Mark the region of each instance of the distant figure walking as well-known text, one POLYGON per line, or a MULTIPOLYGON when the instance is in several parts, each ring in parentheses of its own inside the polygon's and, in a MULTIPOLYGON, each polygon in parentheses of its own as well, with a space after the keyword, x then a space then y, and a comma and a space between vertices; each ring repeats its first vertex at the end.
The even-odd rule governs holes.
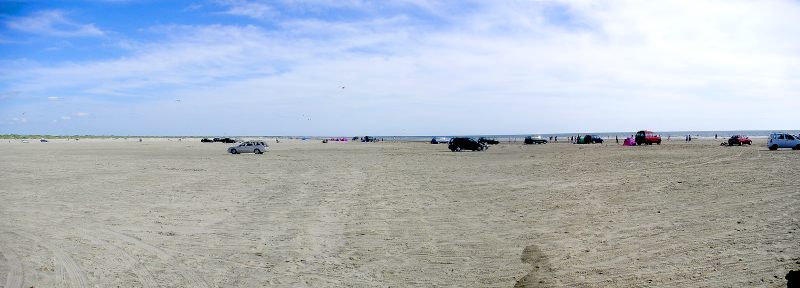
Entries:
POLYGON ((615 139, 617 144, 619 143, 619 140, 617 135, 615 135, 615 139))
POLYGON ((718 138, 718 134, 715 134, 715 140, 718 138))

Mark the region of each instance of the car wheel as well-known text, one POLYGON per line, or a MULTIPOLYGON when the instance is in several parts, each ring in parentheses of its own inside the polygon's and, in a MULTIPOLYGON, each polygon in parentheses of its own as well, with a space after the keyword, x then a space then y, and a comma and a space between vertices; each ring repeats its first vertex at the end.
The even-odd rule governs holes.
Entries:
POLYGON ((232 154, 238 154, 238 151, 235 149, 231 149, 230 152, 232 154))
POLYGON ((770 145, 769 150, 776 150, 778 149, 778 145, 775 144, 771 146, 770 145))
POLYGON ((456 147, 455 150, 457 152, 461 152, 462 150, 462 148, 460 147, 456 147))
POLYGON ((261 154, 264 153, 259 150, 259 149, 255 149, 254 152, 256 154, 261 154))
POLYGON ((800 144, 796 145, 793 149, 794 150, 800 150, 800 144))
POLYGON ((742 143, 740 142, 739 141, 738 146, 742 146, 742 143))

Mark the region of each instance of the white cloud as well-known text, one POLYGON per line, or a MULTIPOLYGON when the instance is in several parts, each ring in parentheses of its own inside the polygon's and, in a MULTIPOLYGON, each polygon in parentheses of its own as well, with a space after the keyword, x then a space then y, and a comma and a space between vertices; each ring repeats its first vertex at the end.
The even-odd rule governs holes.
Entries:
MULTIPOLYGON (((772 129, 775 122, 794 121, 791 115, 800 108, 800 37, 793 27, 800 27, 800 4, 795 2, 692 1, 534 2, 480 2, 466 12, 440 2, 409 3, 423 8, 431 19, 401 13, 356 20, 290 19, 278 23, 280 31, 251 26, 159 26, 148 31, 165 35, 166 40, 132 46, 133 54, 118 59, 34 66, 0 74, 0 79, 17 92, 99 95, 101 100, 85 108, 95 119, 132 109, 158 123, 171 116, 177 130, 193 125, 223 130, 237 123, 191 116, 200 111, 225 111, 259 120, 272 120, 286 134, 323 134, 327 132, 388 134, 406 131, 411 134, 468 133, 505 133, 628 130, 643 128, 659 130, 707 129, 772 129), (753 115, 738 120, 727 117, 730 110, 745 110, 753 115), (303 114, 313 114, 314 121, 296 121, 303 114), (596 115, 591 122, 579 115, 596 115), (476 122, 475 115, 486 115, 476 122), (189 118, 195 123, 180 123, 189 118), (180 106, 173 99, 182 99, 180 106)), ((357 9, 377 9, 355 0, 357 9)), ((227 5, 252 4, 257 2, 226 1, 227 5)), ((132 116, 114 121, 138 122, 132 116)), ((241 134, 253 133, 248 127, 241 134)))
POLYGON ((93 24, 81 24, 67 18, 65 12, 57 10, 51 10, 47 11, 41 11, 27 17, 13 18, 6 23, 9 28, 25 32, 57 37, 91 37, 104 35, 105 33, 93 24))
POLYGON ((69 120, 72 118, 69 116, 61 116, 60 119, 63 120, 69 120))
POLYGON ((53 96, 49 96, 46 98, 50 101, 60 101, 62 98, 61 97, 53 96))
POLYGON ((74 114, 76 115, 74 116, 83 117, 89 116, 89 113, 83 112, 79 112, 74 114))

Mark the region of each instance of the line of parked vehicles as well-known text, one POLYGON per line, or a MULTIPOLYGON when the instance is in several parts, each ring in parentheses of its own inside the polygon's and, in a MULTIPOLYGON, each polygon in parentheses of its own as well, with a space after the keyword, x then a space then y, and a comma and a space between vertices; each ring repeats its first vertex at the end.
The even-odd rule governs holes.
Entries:
MULTIPOLYGON (((482 137, 476 139, 465 137, 456 137, 448 140, 448 149, 455 152, 467 150, 478 151, 484 151, 488 149, 488 144, 499 144, 499 141, 482 137)), ((800 150, 800 135, 792 135, 787 133, 779 132, 770 134, 767 146, 769 150, 776 150, 780 148, 790 148, 794 150, 800 150)), ((634 145, 660 145, 662 141, 661 136, 649 130, 642 130, 637 132, 633 138, 634 145)), ((752 145, 752 140, 746 136, 740 135, 732 135, 727 142, 727 146, 733 146, 752 145)), ((602 137, 598 135, 585 135, 581 137, 577 137, 573 143, 580 144, 603 143, 602 137)), ((540 136, 527 136, 524 140, 524 144, 545 144, 549 141, 540 136)), ((439 144, 448 138, 436 137, 431 140, 431 144, 439 144)))
MULTIPOLYGON (((433 137, 430 144, 448 144, 448 149, 454 152, 458 152, 467 150, 476 151, 485 151, 489 149, 489 145, 500 144, 499 140, 483 137, 477 139, 468 137, 455 137, 451 138, 439 137, 433 137)), ((770 150, 776 150, 780 148, 790 148, 794 150, 800 150, 800 135, 793 135, 786 133, 780 132, 771 134, 766 147, 770 150)), ((227 152, 231 154, 249 153, 262 154, 269 151, 269 145, 263 141, 244 141, 239 144, 228 148, 227 152)), ((649 130, 640 130, 635 135, 635 145, 660 145, 662 141, 661 136, 649 130)), ((752 140, 745 136, 741 135, 734 135, 721 145, 733 146, 752 145, 752 140)), ((582 137, 578 137, 574 143, 582 144, 597 143, 603 143, 602 137, 598 135, 586 135, 582 137)), ((524 144, 528 145, 533 144, 547 144, 548 140, 538 136, 527 136, 524 140, 524 144)), ((211 142, 236 143, 237 141, 231 138, 212 138, 214 139, 203 138, 200 142, 211 142)))

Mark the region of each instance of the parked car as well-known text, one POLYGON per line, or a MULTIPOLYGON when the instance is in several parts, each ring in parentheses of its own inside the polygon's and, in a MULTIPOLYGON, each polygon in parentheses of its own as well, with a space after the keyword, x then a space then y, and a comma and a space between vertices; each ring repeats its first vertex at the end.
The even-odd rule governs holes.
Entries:
POLYGON ((228 147, 228 153, 235 154, 246 153, 250 153, 261 154, 269 150, 269 146, 265 142, 261 141, 245 141, 236 146, 228 147))
POLYGON ((744 144, 751 145, 752 145, 752 140, 745 136, 739 135, 732 135, 728 140, 728 144, 729 146, 738 145, 740 146, 744 144))
POLYGON ((375 137, 369 136, 365 136, 360 140, 363 142, 376 142, 377 139, 375 137))
MULTIPOLYGON (((201 139, 201 142, 204 143, 210 143, 215 142, 214 140, 206 138, 201 139)), ((214 138, 217 139, 219 138, 214 138)))
POLYGON ((49 141, 46 139, 40 139, 40 142, 42 143, 46 143, 49 141))
POLYGON ((449 143, 449 139, 445 137, 436 137, 432 138, 430 143, 433 144, 445 144, 449 143))
POLYGON ((641 130, 643 131, 638 131, 635 136, 635 141, 637 145, 647 145, 656 144, 660 145, 661 141, 662 140, 660 136, 656 134, 651 131, 645 130, 641 130))
POLYGON ((590 134, 592 143, 602 144, 604 140, 603 140, 601 136, 597 135, 591 135, 590 134))
POLYGON ((786 133, 772 133, 769 138, 767 146, 769 150, 776 150, 779 148, 791 148, 794 150, 800 150, 800 139, 793 135, 786 133))
POLYGON ((581 136, 576 136, 576 139, 575 144, 593 144, 594 142, 593 136, 591 135, 585 135, 581 136))
POLYGON ((524 144, 544 144, 548 143, 548 140, 544 139, 540 136, 527 136, 524 140, 524 144))
POLYGON ((453 152, 466 150, 479 151, 483 151, 488 149, 488 145, 484 143, 481 143, 476 140, 472 138, 462 137, 455 137, 450 140, 448 144, 448 148, 453 152))
POLYGON ((490 145, 496 145, 500 143, 501 142, 495 139, 493 139, 482 137, 481 136, 478 140, 478 142, 483 143, 490 145))

